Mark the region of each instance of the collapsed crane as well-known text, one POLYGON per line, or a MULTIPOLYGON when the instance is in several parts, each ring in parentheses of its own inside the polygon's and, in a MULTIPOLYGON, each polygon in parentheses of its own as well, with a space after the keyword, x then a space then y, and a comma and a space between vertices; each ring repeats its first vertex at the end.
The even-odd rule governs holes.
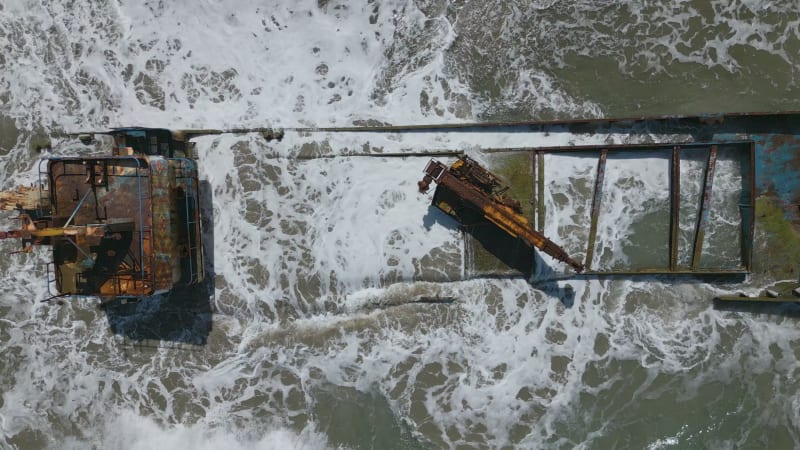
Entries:
POLYGON ((507 187, 503 187, 500 179, 467 156, 463 156, 449 167, 435 160, 430 160, 424 169, 425 177, 417 184, 421 193, 428 192, 431 182, 437 182, 437 187, 432 203, 444 212, 462 222, 462 212, 466 209, 474 211, 512 237, 518 238, 530 247, 539 249, 559 261, 566 263, 578 272, 582 272, 584 268, 583 264, 571 258, 566 251, 539 232, 535 231, 523 214, 520 203, 506 195, 507 187))

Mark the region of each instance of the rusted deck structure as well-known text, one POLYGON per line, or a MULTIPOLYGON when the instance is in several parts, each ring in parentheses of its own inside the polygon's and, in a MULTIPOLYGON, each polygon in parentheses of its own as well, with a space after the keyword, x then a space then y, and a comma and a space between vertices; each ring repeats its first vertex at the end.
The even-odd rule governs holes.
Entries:
MULTIPOLYGON (((106 132, 113 140, 109 154, 89 157, 53 157, 40 161, 38 187, 17 189, 0 195, 0 209, 18 211, 19 229, 0 233, 0 238, 19 238, 22 243, 21 252, 30 252, 36 246, 51 246, 53 259, 47 266, 48 284, 53 298, 67 295, 133 298, 165 293, 177 286, 201 283, 204 276, 197 168, 192 144, 181 134, 162 129, 126 128, 106 132)), ((90 142, 94 137, 82 136, 83 141, 90 142)))

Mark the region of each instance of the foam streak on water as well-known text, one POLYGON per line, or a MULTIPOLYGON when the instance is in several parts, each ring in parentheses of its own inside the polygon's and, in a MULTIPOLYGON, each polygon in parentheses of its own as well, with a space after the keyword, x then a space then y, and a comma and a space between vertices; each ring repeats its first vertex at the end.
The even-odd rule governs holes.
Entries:
MULTIPOLYGON (((204 346, 177 346, 173 340, 135 342, 111 331, 108 316, 90 299, 43 305, 46 254, 20 255, 0 262, 0 448, 298 448, 497 447, 546 448, 791 447, 800 445, 797 388, 800 336, 795 315, 747 315, 714 310, 708 300, 721 289, 700 281, 561 279, 533 286, 525 279, 464 279, 466 251, 458 225, 415 190, 427 158, 367 157, 352 154, 459 149, 488 164, 480 148, 681 141, 687 137, 520 133, 308 134, 289 132, 283 142, 266 142, 257 136, 209 136, 198 139, 201 174, 214 198, 207 228, 214 236, 213 327, 204 346), (448 299, 453 303, 413 303, 421 299, 448 299)), ((19 139, 0 139, 0 189, 35 180, 37 155, 28 149, 32 130, 57 131, 128 125, 169 127, 308 126, 350 125, 355 119, 397 123, 433 123, 486 118, 613 115, 645 109, 631 101, 680 108, 714 82, 784 106, 795 85, 798 11, 767 2, 507 1, 471 2, 380 0, 365 2, 324 1, 142 2, 43 1, 11 0, 0 5, 0 112, 21 130, 19 139), (624 80, 631 91, 609 88, 612 76, 624 80), (764 69, 775 92, 762 90, 764 69), (648 88, 657 78, 664 90, 648 88)), ((614 268, 659 247, 668 199, 668 154, 635 160, 609 155, 594 264, 614 268)), ((546 234, 580 257, 584 256, 597 156, 546 156, 546 234)), ((707 246, 722 246, 739 222, 735 189, 741 184, 739 160, 720 153, 707 246)), ((703 171, 703 154, 682 159, 681 262, 686 263, 703 171)), ((564 267, 544 256, 536 276, 558 278, 564 267)), ((53 150, 58 155, 91 152, 89 148, 68 143, 53 150)), ((16 242, 1 242, 0 252, 16 251, 16 242)), ((736 251, 720 256, 724 263, 737 260, 736 251)))

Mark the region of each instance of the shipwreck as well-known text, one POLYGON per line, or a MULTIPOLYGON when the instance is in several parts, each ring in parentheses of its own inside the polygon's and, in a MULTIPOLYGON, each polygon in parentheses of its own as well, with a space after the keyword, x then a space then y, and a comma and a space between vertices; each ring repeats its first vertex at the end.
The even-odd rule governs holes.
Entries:
MULTIPOLYGON (((554 278, 587 277, 692 277, 724 282, 729 279, 742 290, 735 294, 719 296, 716 300, 738 302, 796 302, 800 300, 800 147, 800 112, 736 113, 691 116, 484 123, 441 126, 441 130, 480 133, 489 131, 532 132, 547 136, 558 135, 584 141, 606 141, 602 143, 477 149, 490 164, 495 160, 502 171, 514 174, 525 198, 510 198, 498 175, 463 156, 449 166, 433 159, 425 166, 419 191, 426 192, 432 182, 438 183, 431 203, 467 227, 477 218, 533 248, 571 266, 577 273, 554 278), (611 189, 604 180, 610 165, 634 159, 658 161, 664 172, 663 192, 652 203, 664 204, 635 242, 647 246, 648 260, 638 264, 602 265, 598 230, 603 204, 611 189), (545 225, 551 223, 545 203, 549 173, 546 161, 565 161, 565 157, 594 161, 593 179, 587 180, 590 201, 579 231, 581 245, 564 248, 543 237, 545 225), (717 186, 721 163, 729 172, 726 186, 717 186), (725 252, 718 251, 719 243, 725 244, 725 252), (524 213, 520 205, 530 205, 524 213)), ((390 127, 393 132, 418 130, 433 131, 437 126, 409 127, 390 127)), ((473 273, 488 273, 485 268, 471 267, 473 273)), ((556 195, 570 195, 568 189, 556 195)))
MULTIPOLYGON (((51 299, 66 296, 94 296, 104 299, 132 299, 166 293, 176 287, 201 283, 204 278, 204 262, 198 186, 197 158, 193 144, 185 134, 164 129, 140 128, 118 128, 103 133, 113 141, 108 154, 84 157, 49 157, 40 161, 36 184, 0 193, 0 210, 16 211, 17 229, 0 232, 0 239, 20 239, 19 252, 30 252, 39 247, 51 247, 52 260, 47 265, 47 280, 51 299)), ((94 135, 79 136, 86 145, 94 141, 94 135)))

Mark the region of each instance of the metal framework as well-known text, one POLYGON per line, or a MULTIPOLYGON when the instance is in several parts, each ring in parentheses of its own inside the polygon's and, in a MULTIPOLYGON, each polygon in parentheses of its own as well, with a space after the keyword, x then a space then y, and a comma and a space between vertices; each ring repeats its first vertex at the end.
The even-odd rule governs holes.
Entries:
MULTIPOLYGON (((120 156, 110 158, 97 159, 103 162, 103 171, 102 178, 107 181, 108 173, 108 163, 112 161, 126 160, 134 163, 137 190, 136 195, 138 200, 137 209, 138 220, 133 230, 138 239, 138 255, 129 252, 128 257, 131 261, 131 270, 129 274, 134 284, 134 290, 140 283, 142 292, 144 292, 144 284, 154 282, 148 279, 148 274, 145 267, 145 241, 151 240, 151 228, 144 223, 145 214, 144 207, 145 193, 150 196, 150 183, 145 182, 144 187, 142 179, 150 176, 142 172, 143 167, 141 158, 134 156, 120 156)), ((50 192, 55 189, 55 180, 51 179, 49 170, 42 170, 43 163, 49 165, 54 162, 67 162, 71 161, 82 162, 83 158, 69 158, 54 157, 42 159, 39 164, 40 204, 44 204, 45 199, 56 201, 55 192, 50 192), (49 194, 49 199, 45 195, 46 189, 49 194)), ((55 261, 50 261, 46 266, 46 276, 48 292, 53 299, 61 295, 80 293, 53 293, 52 284, 62 285, 63 275, 55 261)), ((92 182, 90 187, 84 194, 73 210, 63 227, 67 228, 83 206, 88 197, 93 194, 97 197, 96 190, 99 186, 92 182)), ((110 277, 114 282, 117 296, 125 297, 121 284, 121 273, 116 273, 110 277)), ((62 237, 79 251, 86 254, 69 236, 62 237)), ((42 215, 50 215, 52 210, 45 211, 42 207, 39 212, 42 215)), ((81 272, 76 277, 84 276, 81 272)), ((75 280, 77 286, 80 280, 75 280)))
POLYGON ((604 145, 524 148, 498 148, 484 150, 489 153, 500 153, 526 151, 531 152, 531 173, 533 189, 533 217, 537 230, 542 231, 545 223, 545 154, 554 154, 598 152, 598 159, 591 204, 589 233, 584 264, 586 268, 585 275, 602 275, 675 274, 732 275, 749 273, 752 269, 752 256, 755 202, 755 169, 754 142, 747 140, 678 143, 604 145), (667 267, 653 267, 612 270, 592 270, 600 208, 603 197, 603 186, 608 155, 630 152, 654 153, 671 152, 670 169, 670 216, 667 267), (717 158, 720 146, 746 152, 747 167, 743 167, 743 189, 746 194, 746 202, 739 204, 742 211, 742 222, 740 227, 741 261, 739 267, 701 267, 703 243, 712 205, 712 192, 717 158), (678 242, 681 194, 680 183, 680 162, 682 153, 708 150, 708 157, 704 169, 703 184, 700 197, 689 266, 680 265, 678 259, 678 242))
POLYGON ((195 255, 199 255, 199 247, 198 238, 200 231, 200 222, 194 218, 198 216, 199 207, 197 173, 192 160, 185 158, 171 158, 179 162, 176 174, 176 180, 182 181, 186 186, 184 200, 184 208, 186 216, 187 250, 188 256, 188 277, 187 284, 193 284, 201 280, 200 274, 195 266, 198 262, 195 255))

